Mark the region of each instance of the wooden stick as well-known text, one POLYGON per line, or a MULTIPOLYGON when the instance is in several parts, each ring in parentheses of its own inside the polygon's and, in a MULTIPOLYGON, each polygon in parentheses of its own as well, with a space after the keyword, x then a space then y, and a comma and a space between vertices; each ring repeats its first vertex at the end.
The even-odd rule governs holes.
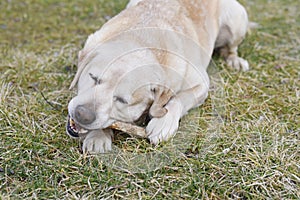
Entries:
POLYGON ((127 133, 132 136, 135 137, 143 138, 147 138, 147 134, 144 128, 134 125, 128 123, 120 122, 116 122, 110 126, 110 128, 121 131, 127 133))

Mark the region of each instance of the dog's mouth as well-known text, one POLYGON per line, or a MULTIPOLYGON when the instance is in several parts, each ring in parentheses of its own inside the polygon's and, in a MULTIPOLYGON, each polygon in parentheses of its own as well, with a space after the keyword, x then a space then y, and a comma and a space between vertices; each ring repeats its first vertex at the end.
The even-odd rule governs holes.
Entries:
POLYGON ((88 133, 88 130, 84 129, 77 124, 76 123, 73 119, 69 116, 66 129, 68 134, 72 137, 77 138, 81 137, 88 133))

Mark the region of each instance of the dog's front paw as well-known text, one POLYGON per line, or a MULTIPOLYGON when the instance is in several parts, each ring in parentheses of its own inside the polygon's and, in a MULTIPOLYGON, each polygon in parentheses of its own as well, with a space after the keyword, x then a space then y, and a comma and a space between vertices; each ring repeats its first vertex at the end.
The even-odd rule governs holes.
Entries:
POLYGON ((230 55, 226 60, 228 66, 234 69, 244 71, 248 71, 249 69, 249 65, 248 61, 235 55, 230 55))
POLYGON ((89 133, 88 134, 84 140, 83 143, 82 149, 84 154, 89 153, 89 154, 93 154, 104 153, 108 151, 111 151, 112 147, 112 134, 113 136, 112 130, 108 129, 106 130, 96 130, 89 133))
POLYGON ((179 126, 179 119, 178 119, 171 115, 167 114, 164 117, 160 118, 153 118, 149 123, 146 128, 146 131, 148 135, 148 137, 151 143, 156 145, 161 142, 163 141, 167 141, 169 139, 174 136, 179 126))
POLYGON ((152 118, 146 128, 146 131, 149 139, 151 143, 156 145, 162 141, 166 141, 174 136, 179 126, 179 122, 181 115, 181 108, 179 103, 172 100, 167 104, 166 108, 168 111, 163 117, 159 118, 152 118))

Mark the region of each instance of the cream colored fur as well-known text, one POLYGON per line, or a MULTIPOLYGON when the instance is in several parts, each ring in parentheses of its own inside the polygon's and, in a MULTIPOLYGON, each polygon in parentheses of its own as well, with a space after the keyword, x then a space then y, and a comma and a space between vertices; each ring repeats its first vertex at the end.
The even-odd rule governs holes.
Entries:
POLYGON ((152 117, 146 129, 150 141, 154 144, 167 140, 174 136, 178 128, 180 118, 193 108, 202 104, 207 97, 209 88, 209 79, 206 71, 213 53, 214 49, 218 48, 229 66, 236 69, 245 71, 249 69, 248 62, 237 55, 237 48, 247 33, 248 21, 246 10, 235 0, 131 0, 126 9, 106 23, 100 30, 89 36, 84 47, 79 54, 78 71, 70 87, 78 86, 78 94, 69 103, 69 114, 79 126, 90 131, 82 143, 84 152, 97 153, 111 150, 111 142, 112 130, 107 129, 113 122, 120 121, 134 123, 144 112, 148 111, 152 117))

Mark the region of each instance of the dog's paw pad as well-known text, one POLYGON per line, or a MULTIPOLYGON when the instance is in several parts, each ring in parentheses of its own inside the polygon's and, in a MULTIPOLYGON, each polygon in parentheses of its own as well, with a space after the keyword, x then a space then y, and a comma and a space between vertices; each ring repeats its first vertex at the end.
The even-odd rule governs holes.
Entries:
POLYGON ((83 153, 86 154, 86 153, 93 154, 104 153, 112 150, 112 139, 110 135, 108 134, 106 134, 101 131, 102 132, 96 131, 92 131, 94 132, 89 133, 85 139, 84 138, 82 149, 83 149, 83 153))
POLYGON ((226 60, 228 66, 234 69, 244 71, 248 71, 249 69, 249 65, 248 61, 244 59, 237 56, 229 56, 226 60))

